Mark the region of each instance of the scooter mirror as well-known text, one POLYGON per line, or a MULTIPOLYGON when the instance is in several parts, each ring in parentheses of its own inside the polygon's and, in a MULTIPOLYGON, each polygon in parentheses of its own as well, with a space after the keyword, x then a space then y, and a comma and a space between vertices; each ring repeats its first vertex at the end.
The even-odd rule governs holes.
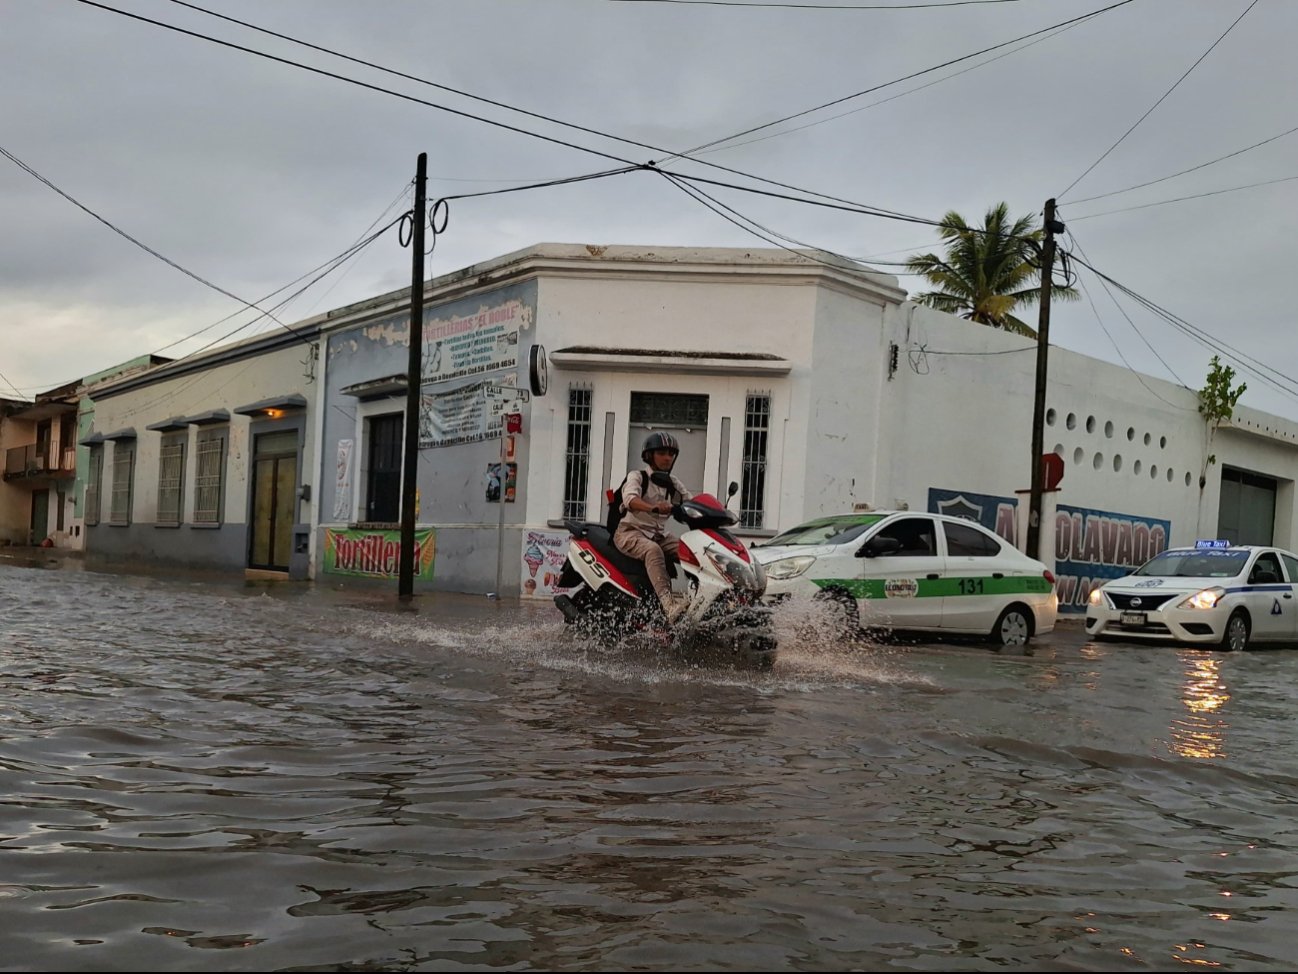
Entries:
POLYGON ((728 487, 727 499, 731 498, 739 491, 739 482, 731 481, 728 487))

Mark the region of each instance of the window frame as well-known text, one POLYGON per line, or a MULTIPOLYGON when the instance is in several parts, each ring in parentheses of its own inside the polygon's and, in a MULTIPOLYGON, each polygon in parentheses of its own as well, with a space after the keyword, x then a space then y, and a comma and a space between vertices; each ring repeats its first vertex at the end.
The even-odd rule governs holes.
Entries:
POLYGON ((155 517, 155 527, 180 527, 184 518, 184 494, 186 465, 188 454, 189 430, 164 433, 161 438, 159 450, 157 496, 157 509, 155 517))
POLYGON ((136 456, 136 440, 123 438, 114 441, 113 458, 113 474, 110 492, 110 509, 108 523, 113 526, 125 527, 131 524, 133 500, 133 486, 136 456))
POLYGON ((195 472, 193 487, 193 507, 190 523, 191 527, 206 528, 220 527, 224 520, 224 505, 226 485, 226 472, 230 427, 225 425, 200 428, 196 435, 194 448, 195 472), (214 474, 205 463, 214 453, 216 457, 214 474), (209 445, 215 440, 220 445, 213 451, 209 445), (207 506, 212 500, 215 506, 207 506), (211 492, 205 496, 201 491, 211 492))
POLYGON ((589 385, 575 384, 569 386, 568 409, 564 463, 564 482, 561 506, 561 516, 565 519, 583 520, 587 517, 588 485, 590 466, 590 445, 593 428, 593 388, 589 385))
POLYGON ((86 526, 97 526, 101 519, 102 491, 102 478, 104 451, 101 442, 88 446, 89 451, 84 501, 85 507, 83 520, 86 526))

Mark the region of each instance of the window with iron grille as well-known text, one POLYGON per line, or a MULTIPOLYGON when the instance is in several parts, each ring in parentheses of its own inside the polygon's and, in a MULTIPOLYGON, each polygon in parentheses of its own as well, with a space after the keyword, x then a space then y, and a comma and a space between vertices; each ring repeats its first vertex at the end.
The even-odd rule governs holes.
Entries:
POLYGON ((569 389, 567 432, 564 474, 563 517, 584 520, 586 516, 586 501, 593 400, 591 388, 574 386, 569 389))
POLYGON ((740 503, 740 522, 743 527, 758 528, 763 527, 768 441, 770 422, 770 395, 762 393, 750 393, 746 399, 744 441, 743 446, 740 503))
POLYGON ((135 441, 120 439, 115 441, 113 453, 113 474, 109 523, 115 525, 130 525, 133 471, 135 455, 135 441))
POLYGON ((223 512, 223 485, 228 428, 223 428, 199 431, 196 440, 196 471, 194 485, 194 501, 193 524, 221 524, 223 512))
POLYGON ((93 526, 98 524, 100 520, 100 505, 103 459, 103 449, 101 445, 91 445, 89 455, 89 462, 85 495, 85 513, 84 518, 86 526, 93 526))
POLYGON ((178 526, 182 519, 182 505, 186 447, 188 431, 163 435, 160 448, 156 524, 162 526, 178 526))
POLYGON ((636 425, 694 428, 707 428, 709 397, 705 395, 683 395, 679 394, 632 392, 630 406, 630 423, 636 425))

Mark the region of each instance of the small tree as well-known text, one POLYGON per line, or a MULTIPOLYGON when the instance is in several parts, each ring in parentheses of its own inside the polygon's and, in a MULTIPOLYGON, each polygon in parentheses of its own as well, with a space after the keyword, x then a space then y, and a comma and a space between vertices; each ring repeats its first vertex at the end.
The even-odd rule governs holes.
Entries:
POLYGON ((1205 459, 1199 480, 1200 491, 1206 486, 1206 471, 1208 466, 1216 462, 1215 454, 1209 453, 1215 433, 1222 423, 1231 419, 1236 405, 1247 388, 1247 384, 1243 382, 1232 388, 1232 383, 1236 375, 1234 368, 1221 363, 1218 355, 1211 358, 1209 370, 1204 387, 1198 392, 1199 403, 1198 410, 1206 421, 1205 459))

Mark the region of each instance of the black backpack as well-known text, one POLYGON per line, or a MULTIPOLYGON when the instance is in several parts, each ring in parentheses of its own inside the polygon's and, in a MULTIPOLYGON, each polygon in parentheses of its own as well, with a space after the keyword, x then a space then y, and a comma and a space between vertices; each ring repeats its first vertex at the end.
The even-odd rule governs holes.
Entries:
MULTIPOLYGON (((608 502, 608 511, 606 523, 606 528, 611 536, 615 533, 624 515, 623 506, 623 488, 631 475, 630 471, 616 490, 605 491, 608 502)), ((646 470, 637 471, 641 479, 641 496, 647 488, 648 478, 646 470)))

